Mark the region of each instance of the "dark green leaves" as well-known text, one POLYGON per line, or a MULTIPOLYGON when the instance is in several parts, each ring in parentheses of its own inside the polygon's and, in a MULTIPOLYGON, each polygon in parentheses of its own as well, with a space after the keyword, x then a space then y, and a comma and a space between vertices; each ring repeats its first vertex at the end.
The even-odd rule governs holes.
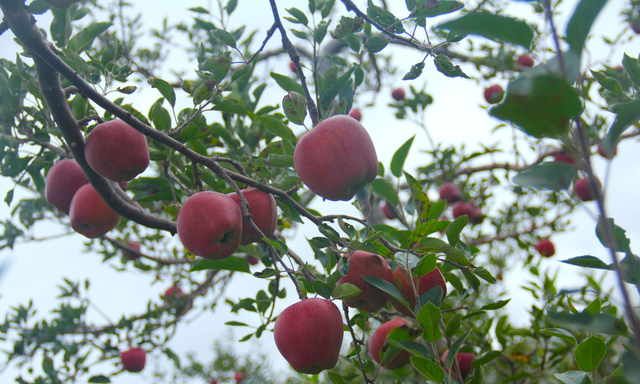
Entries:
POLYGON ((249 266, 248 262, 243 258, 232 256, 226 258, 218 260, 200 260, 192 267, 192 271, 209 270, 207 269, 223 270, 236 271, 241 272, 250 273, 249 266))
POLYGON ((561 339, 574 345, 577 345, 577 341, 575 337, 569 332, 563 329, 557 328, 550 328, 546 329, 543 329, 542 332, 546 334, 551 336, 555 336, 561 339))
POLYGON ((100 22, 98 23, 94 23, 90 25, 83 29, 70 39, 68 43, 68 48, 78 54, 90 48, 95 38, 105 32, 114 23, 108 22, 100 22))
POLYGON ((601 260, 593 256, 581 256, 575 257, 571 259, 560 261, 567 264, 579 266, 588 268, 609 270, 611 269, 609 265, 605 263, 601 260))
POLYGON ((336 27, 334 31, 330 32, 331 36, 335 39, 340 39, 354 33, 360 32, 362 29, 364 24, 364 20, 360 17, 351 18, 344 16, 342 16, 339 23, 336 27))
POLYGON ((449 21, 439 25, 438 28, 449 30, 458 35, 466 35, 470 34, 479 35, 492 40, 510 43, 522 46, 527 50, 531 48, 533 37, 533 32, 531 28, 527 23, 508 17, 482 12, 473 12, 454 20, 449 21))
POLYGON ((349 283, 343 283, 336 286, 333 291, 332 296, 336 299, 342 300, 354 297, 359 295, 362 291, 354 285, 349 283))
POLYGON ((161 79, 155 78, 149 80, 149 83, 160 92, 165 99, 169 102, 172 107, 175 107, 176 97, 175 92, 172 86, 167 82, 161 79))
POLYGON ((434 17, 454 12, 464 7, 463 3, 456 1, 446 1, 420 0, 416 0, 415 4, 409 17, 413 18, 434 17))
POLYGON ((411 356, 410 360, 413 367, 422 375, 428 379, 436 383, 440 383, 444 380, 445 376, 444 371, 440 368, 438 364, 431 360, 424 358, 416 356, 411 356))
POLYGON ((549 315, 550 320, 566 328, 601 333, 619 335, 623 336, 627 334, 627 327, 624 322, 610 315, 602 313, 594 314, 585 312, 581 313, 556 313, 550 312, 549 315))
POLYGON ((441 311, 434 304, 429 302, 421 308, 418 314, 417 319, 423 328, 423 336, 425 341, 430 342, 436 342, 442 338, 442 334, 440 330, 439 323, 441 316, 441 311))
POLYGON ((583 342, 576 348, 575 353, 576 363, 581 370, 589 372, 595 371, 606 354, 607 348, 603 340, 596 336, 592 336, 583 342))
POLYGON ((610 128, 602 142, 603 149, 611 153, 615 147, 620 136, 628 127, 639 120, 640 120, 640 99, 625 103, 619 103, 615 105, 615 110, 617 114, 616 118, 613 124, 610 128))
POLYGON ((395 206, 399 204, 399 199, 398 194, 394 186, 388 181, 384 179, 380 178, 376 178, 370 183, 373 189, 374 193, 382 197, 388 201, 395 206))
POLYGON ((602 245, 608 248, 612 249, 617 252, 631 253, 630 244, 630 240, 627 238, 625 230, 615 224, 613 219, 609 218, 603 222, 602 217, 601 217, 596 227, 596 233, 597 237, 602 245), (609 226, 610 230, 614 236, 614 244, 608 244, 606 240, 604 224, 605 225, 609 226))
POLYGON ((592 25, 601 10, 607 2, 607 0, 582 0, 576 8, 572 17, 567 26, 566 33, 566 40, 569 44, 572 50, 576 52, 582 52, 585 43, 592 25))
POLYGON ((421 75, 423 70, 425 66, 424 62, 414 64, 411 68, 410 71, 403 76, 403 80, 412 80, 417 78, 421 75))
POLYGON ((526 170, 521 172, 513 178, 513 182, 518 185, 525 187, 531 187, 537 189, 557 190, 568 189, 572 182, 577 176, 575 168, 568 164, 561 162, 546 162, 534 166, 526 170))
POLYGON ((568 372, 554 374, 554 376, 560 381, 565 384, 592 384, 587 373, 578 371, 566 371, 568 372))
POLYGON ((373 4, 372 0, 369 0, 367 10, 367 15, 377 24, 384 29, 392 33, 401 33, 405 32, 401 22, 390 12, 384 9, 373 4))
POLYGON ((289 14, 293 16, 293 18, 289 17, 283 17, 293 23, 295 23, 304 25, 308 25, 308 19, 304 13, 296 8, 288 8, 290 9, 285 9, 289 14))
POLYGON ((409 151, 412 145, 415 136, 414 136, 403 144, 394 154, 392 159, 390 168, 393 175, 397 177, 400 177, 402 173, 403 167, 409 151))
POLYGON ((408 306, 408 303, 404 300, 402 295, 395 286, 391 283, 387 281, 377 277, 371 276, 363 276, 363 279, 377 288, 387 293, 393 297, 397 300, 403 305, 408 306))
POLYGON ((445 76, 455 78, 453 77, 458 77, 469 78, 460 68, 458 65, 454 65, 451 61, 447 55, 440 54, 435 57, 434 62, 436 67, 438 71, 444 74, 445 76))
POLYGON ((205 60, 202 64, 198 65, 201 70, 209 71, 213 75, 213 79, 218 83, 222 81, 226 76, 230 70, 231 62, 232 61, 230 52, 225 52, 221 55, 205 60))
POLYGON ((371 53, 375 53, 379 52, 385 48, 389 44, 390 39, 387 35, 381 34, 376 34, 367 39, 364 44, 365 49, 371 53))

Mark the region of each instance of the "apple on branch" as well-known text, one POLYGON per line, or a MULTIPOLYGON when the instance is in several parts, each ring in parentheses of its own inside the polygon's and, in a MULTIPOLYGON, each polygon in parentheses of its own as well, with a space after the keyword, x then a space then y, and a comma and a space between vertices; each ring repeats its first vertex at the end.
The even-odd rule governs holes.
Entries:
POLYGON ((386 342, 388 334, 394 329, 400 327, 408 327, 412 324, 407 320, 400 317, 396 317, 391 320, 382 324, 374 331, 369 340, 368 345, 369 353, 372 359, 379 364, 390 370, 396 369, 402 367, 410 362, 411 353, 405 350, 402 350, 386 364, 383 364, 382 359, 385 352, 390 346, 386 342))
POLYGON ((134 372, 134 373, 142 371, 144 369, 146 360, 146 353, 143 349, 138 347, 135 347, 121 353, 121 362, 125 370, 129 372, 134 372))
POLYGON ((505 92, 504 92, 503 88, 499 85, 494 85, 484 90, 484 97, 486 101, 490 104, 495 104, 499 103, 503 100, 505 92))
POLYGON ((136 260, 140 258, 140 249, 141 247, 139 242, 133 241, 129 241, 127 245, 131 249, 122 248, 121 251, 123 257, 129 260, 136 260))
POLYGON ((375 312, 381 309, 389 300, 389 295, 366 281, 362 278, 366 276, 376 277, 387 281, 393 284, 393 274, 387 262, 382 256, 361 250, 357 250, 352 255, 346 254, 350 265, 347 275, 342 277, 338 280, 337 285, 345 283, 349 283, 354 285, 362 291, 358 296, 345 299, 344 302, 350 307, 355 308, 369 312, 375 312))
MULTIPOLYGON (((246 199, 250 207, 250 213, 254 222, 267 238, 270 238, 275 232, 277 225, 277 205, 274 196, 254 188, 249 188, 241 191, 242 194, 246 199)), ((243 218, 241 244, 246 245, 252 243, 261 241, 262 238, 245 218, 243 218)), ((240 197, 234 192, 227 195, 241 208, 241 204, 240 197)))
MULTIPOLYGON (((592 201, 596 199, 596 194, 592 192, 589 182, 588 178, 581 178, 576 181, 574 185, 574 191, 577 196, 580 200, 585 202, 592 201)), ((602 186, 600 181, 596 178, 595 182, 598 189, 600 191, 602 190, 602 186)))
POLYGON ((121 217, 106 204, 91 184, 86 184, 80 187, 74 196, 71 202, 69 215, 71 226, 76 232, 81 234, 88 238, 96 238, 104 235, 111 230, 116 227, 121 217))
POLYGON ((403 88, 396 88, 398 89, 394 89, 391 94, 392 98, 397 101, 401 101, 405 99, 405 92, 403 88))
POLYGON ((71 202, 78 189, 89 182, 80 165, 74 159, 65 159, 57 162, 51 166, 46 176, 45 183, 45 198, 47 202, 56 208, 62 213, 69 214, 71 202))
MULTIPOLYGON (((413 277, 413 283, 417 290, 419 297, 428 291, 438 286, 442 288, 442 299, 446 298, 447 290, 446 282, 440 270, 436 267, 434 270, 424 275, 419 279, 413 277)), ((411 282, 407 273, 403 268, 397 267, 393 272, 393 276, 394 284, 403 296, 404 300, 408 302, 412 311, 416 306, 416 297, 411 282)), ((390 301, 394 308, 406 316, 414 317, 414 315, 404 306, 392 297, 390 301)))
POLYGON ((458 186, 452 182, 446 182, 440 187, 439 191, 439 195, 441 200, 446 200, 450 205, 460 200, 461 196, 461 192, 458 186))
POLYGON ((360 122, 362 118, 362 114, 360 110, 356 108, 355 108, 351 110, 348 115, 359 122, 360 122))
MULTIPOLYGON (((460 374, 465 380, 473 368, 472 366, 476 356, 472 353, 457 353, 455 357, 457 361, 458 366, 460 370, 460 374)), ((445 362, 449 352, 448 350, 442 354, 441 359, 443 363, 445 362)), ((456 374, 458 373, 457 372, 455 361, 452 365, 452 372, 456 374)))
POLYGON ((554 245, 551 241, 547 239, 543 239, 535 246, 536 250, 544 257, 550 257, 554 255, 555 253, 555 247, 554 245))

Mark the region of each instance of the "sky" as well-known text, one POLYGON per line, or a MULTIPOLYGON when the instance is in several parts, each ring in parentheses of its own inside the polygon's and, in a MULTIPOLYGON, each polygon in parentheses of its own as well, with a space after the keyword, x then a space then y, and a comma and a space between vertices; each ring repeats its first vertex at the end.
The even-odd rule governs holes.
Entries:
MULTIPOLYGON (((0 262, 10 267, 0 279, 0 316, 13 306, 33 300, 40 315, 44 316, 56 305, 57 287, 66 278, 76 281, 91 279, 90 294, 97 306, 114 321, 123 315, 141 313, 150 297, 158 299, 171 282, 153 284, 153 277, 137 272, 117 273, 112 266, 120 264, 118 259, 103 264, 99 255, 83 252, 85 239, 78 234, 53 240, 16 245, 14 249, 0 251, 0 262)), ((428 107, 425 120, 433 139, 446 145, 465 143, 470 150, 480 148, 479 144, 510 143, 510 130, 492 131, 500 122, 488 116, 482 94, 482 89, 490 84, 458 78, 450 79, 439 74, 428 59, 424 74, 413 85, 419 89, 426 83, 426 89, 434 98, 434 104, 428 107)), ((429 143, 422 129, 407 122, 398 122, 387 104, 391 102, 389 93, 384 91, 377 95, 363 95, 355 103, 363 112, 362 122, 369 132, 377 149, 379 159, 387 168, 396 149, 412 136, 416 137, 405 166, 406 170, 414 170, 428 159, 419 151, 429 148, 429 143)), ((607 187, 607 209, 632 240, 639 238, 637 192, 640 188, 640 152, 634 149, 637 143, 628 141, 621 144, 611 167, 607 187)), ((581 286, 580 269, 563 266, 557 261, 580 255, 595 255, 609 262, 608 255, 593 234, 595 223, 587 211, 595 211, 594 203, 588 203, 573 214, 574 231, 553 236, 557 256, 543 262, 542 269, 560 270, 561 288, 571 289, 581 286)), ((223 339, 232 331, 235 341, 243 336, 245 332, 225 326, 225 322, 233 320, 256 324, 258 320, 247 315, 232 315, 221 301, 216 311, 193 316, 180 326, 169 346, 178 353, 195 352, 203 362, 212 356, 211 347, 215 340, 223 339)), ((191 18, 193 14, 184 10, 191 7, 211 7, 211 1, 163 1, 139 0, 134 4, 143 14, 142 22, 149 27, 160 27, 165 16, 173 23, 191 18)), ((505 286, 513 287, 510 294, 513 299, 505 309, 514 322, 524 325, 533 300, 527 292, 519 289, 526 274, 519 271, 520 265, 516 264, 505 277, 505 286)), ((264 33, 272 21, 267 1, 241 0, 230 22, 235 26, 245 23, 264 33)), ((594 26, 595 34, 612 37, 624 27, 619 12, 621 1, 610 1, 594 26)), ((286 370, 287 364, 275 348, 271 334, 266 334, 257 343, 234 343, 233 347, 242 352, 262 351, 267 354, 269 363, 277 370, 286 370)), ((233 277, 224 295, 232 300, 254 296, 257 289, 266 289, 266 283, 249 275, 233 277)), ((622 52, 638 57, 639 40, 628 42, 611 55, 598 38, 590 40, 590 60, 613 58, 622 59, 622 52)), ((310 251, 305 239, 319 234, 313 225, 304 225, 289 234, 288 245, 311 261, 310 251)), ((358 212, 348 203, 323 203, 317 198, 311 207, 325 214, 339 213, 358 216, 358 212)), ((397 49, 393 64, 406 68, 422 59, 420 54, 404 49, 397 49)), ((155 90, 142 90, 136 93, 136 108, 146 112, 158 96, 155 90)), ((0 37, 0 57, 14 60, 17 49, 9 32, 0 37)), ((138 384, 140 375, 150 380, 153 362, 142 374, 121 374, 111 380, 116 384, 138 384)), ((52 223, 37 224, 34 233, 39 239, 66 231, 63 226, 52 223)), ((514 2, 509 11, 510 15, 531 19, 530 5, 514 2)), ((283 58, 268 68, 262 67, 265 75, 271 70, 289 75, 288 60, 283 58)), ((288 284, 288 298, 277 303, 277 313, 296 301, 293 287, 288 284)), ((409 87, 401 81, 402 69, 395 76, 386 80, 387 90, 398 86, 409 87)), ((281 12, 293 5, 306 10, 306 1, 277 1, 281 12)), ((185 68, 184 58, 177 55, 169 57, 166 67, 185 68)), ((608 163, 595 155, 593 161, 602 180, 608 163)), ((17 375, 14 369, 0 370, 0 382, 9 382, 17 375)), ((0 197, 13 187, 7 179, 0 179, 0 197)), ((557 20, 558 27, 563 30, 570 13, 565 11, 557 20)), ((280 100, 281 92, 276 86, 270 87, 268 96, 280 100)), ((0 206, 0 219, 9 217, 10 209, 3 202, 0 206)), ((95 373, 109 374, 113 368, 109 364, 98 367, 95 373)), ((273 38, 265 50, 280 48, 279 38, 273 38)), ((403 2, 389 2, 393 9, 403 13, 403 2)), ((337 1, 335 20, 346 13, 337 1)), ((100 313, 93 308, 89 317, 101 322, 100 313)), ((572 10, 577 1, 565 1, 564 10, 572 10)), ((38 22, 46 25, 48 17, 39 17, 38 22)), ((360 0, 355 3, 364 9, 366 1, 360 0)), ((475 73, 468 65, 462 63, 462 68, 475 73)), ((175 80, 168 71, 164 80, 175 80)), ((293 128, 296 134, 301 133, 301 128, 293 128)), ((536 62, 543 61, 545 57, 536 57, 536 62)), ((612 285, 615 281, 608 279, 606 283, 612 285)), ((188 63, 188 70, 196 65, 188 63)))

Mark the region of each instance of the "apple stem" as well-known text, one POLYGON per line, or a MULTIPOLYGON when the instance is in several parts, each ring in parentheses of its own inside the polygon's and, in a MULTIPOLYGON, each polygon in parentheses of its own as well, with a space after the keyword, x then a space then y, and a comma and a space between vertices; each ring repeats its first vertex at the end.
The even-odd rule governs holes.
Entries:
POLYGON ((356 354, 360 367, 363 376, 366 384, 375 384, 375 381, 371 380, 368 376, 364 367, 364 364, 361 357, 360 352, 360 344, 361 342, 356 336, 351 323, 349 315, 349 308, 343 300, 342 305, 344 314, 346 321, 353 343, 356 354))

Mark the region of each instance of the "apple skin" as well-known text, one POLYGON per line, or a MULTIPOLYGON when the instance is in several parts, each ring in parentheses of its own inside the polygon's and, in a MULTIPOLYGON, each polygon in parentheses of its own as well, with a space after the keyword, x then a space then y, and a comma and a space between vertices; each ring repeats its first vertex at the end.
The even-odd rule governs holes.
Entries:
POLYGON ((310 131, 302 136, 296 146, 294 154, 294 165, 298 175, 308 188, 323 198, 334 201, 350 201, 355 194, 376 178, 378 170, 378 160, 373 142, 366 130, 359 122, 345 115, 336 115, 321 122, 310 131))
POLYGON ((614 147, 613 153, 610 153, 606 151, 605 150, 600 143, 599 145, 598 143, 597 152, 601 157, 610 160, 617 155, 617 147, 614 147))
POLYGON ((450 205, 460 200, 461 196, 461 192, 458 186, 451 182, 447 182, 442 185, 439 190, 439 195, 441 200, 446 200, 450 205))
POLYGON ((503 88, 499 85, 494 85, 484 90, 484 97, 486 101, 490 104, 495 104, 499 103, 503 100, 505 92, 504 92, 503 88))
POLYGON ((71 202, 78 189, 89 182, 86 176, 80 166, 75 160, 69 159, 64 159, 53 164, 47 174, 45 181, 45 198, 47 202, 65 214, 69 214, 71 202))
POLYGON ((565 152, 562 152, 555 155, 554 156, 554 161, 557 162, 563 162, 570 165, 575 165, 576 163, 575 159, 569 154, 565 152))
POLYGON ((468 202, 460 201, 453 205, 453 210, 452 212, 455 219, 463 215, 467 215, 471 223, 475 220, 479 213, 477 207, 473 204, 468 202))
POLYGON ((389 205, 390 204, 386 202, 382 205, 381 209, 384 215, 388 220, 392 220, 397 218, 397 215, 389 205))
POLYGON ((533 58, 529 55, 526 54, 521 56, 516 60, 515 61, 516 64, 523 67, 530 68, 534 66, 534 62, 533 58))
POLYGON ((235 378, 236 383, 240 383, 245 379, 246 375, 244 373, 240 372, 236 372, 234 375, 234 380, 235 378))
POLYGON ((147 168, 150 161, 149 152, 146 137, 123 121, 118 118, 98 125, 91 132, 86 140, 84 152, 87 162, 93 170, 107 179, 118 182, 131 180, 147 168))
MULTIPOLYGON (((591 192, 588 179, 584 178, 585 179, 578 179, 575 183, 574 187, 574 191, 580 200, 586 202, 595 200, 596 196, 591 192)), ((596 184, 599 190, 602 191, 602 186, 600 181, 596 178, 596 184)))
POLYGON ((359 295, 344 300, 347 306, 370 312, 375 312, 381 309, 389 301, 389 295, 364 280, 362 276, 371 276, 383 279, 393 284, 393 274, 387 262, 382 256, 364 251, 359 250, 350 255, 346 254, 350 264, 350 268, 346 276, 341 277, 336 284, 350 283, 354 285, 362 291, 359 295))
POLYGON ((146 352, 142 349, 138 347, 135 347, 121 353, 121 362, 125 370, 129 372, 139 372, 143 370, 145 366, 146 358, 146 352))
MULTIPOLYGON (((122 256, 129 260, 136 260, 140 258, 140 254, 135 252, 133 252, 127 249, 121 248, 122 256)), ((129 241, 128 244, 129 247, 138 252, 140 251, 140 243, 138 242, 133 241, 129 241)))
POLYGON ((539 242, 535 247, 538 252, 544 257, 550 257, 554 255, 555 253, 555 247, 553 243, 549 240, 545 239, 539 242))
POLYGON ((292 60, 289 64, 290 69, 293 73, 297 73, 297 68, 294 62, 292 60))
POLYGON ((183 295, 184 297, 184 293, 183 291, 179 286, 173 285, 166 290, 164 295, 164 299, 166 302, 170 302, 179 300, 183 295))
MULTIPOLYGON (((413 278, 415 286, 417 287, 419 296, 420 296, 429 290, 439 285, 442 289, 442 299, 446 298, 447 290, 446 282, 441 272, 437 267, 434 270, 421 277, 419 280, 417 278, 413 278)), ((404 269, 398 267, 393 272, 393 276, 394 284, 400 292, 405 300, 409 303, 411 309, 414 309, 416 305, 416 300, 409 277, 404 269)), ((414 315, 406 308, 393 298, 389 299, 394 308, 405 316, 414 317, 414 315)))
MULTIPOLYGON (((254 188, 250 188, 240 191, 246 199, 250 207, 250 213, 254 216, 251 218, 268 239, 275 233, 277 225, 277 205, 274 196, 254 188)), ((255 231, 248 221, 243 216, 243 228, 241 240, 241 244, 244 245, 261 241, 262 237, 255 231)), ((237 204, 240 209, 241 206, 240 197, 234 192, 227 195, 237 204)))
POLYGON ((632 30, 633 30, 635 34, 640 34, 640 19, 631 22, 630 26, 632 30))
POLYGON ((246 259, 249 264, 253 266, 253 265, 257 265, 260 261, 261 260, 257 257, 251 255, 246 258, 246 259))
POLYGON ((278 317, 274 326, 274 337, 276 345, 280 353, 297 372, 308 374, 317 374, 326 369, 331 369, 337 364, 344 335, 343 322, 340 311, 336 305, 331 301, 319 298, 309 298, 287 307, 278 317))
POLYGON ((393 90, 391 94, 392 98, 397 101, 401 101, 405 99, 405 92, 403 88, 398 88, 394 90, 393 90))
MULTIPOLYGON (((386 342, 388 333, 394 329, 401 326, 410 325, 409 321, 401 317, 397 317, 381 325, 374 331, 369 340, 368 345, 369 354, 373 360, 380 364, 382 360, 380 355, 381 350, 386 342)), ((410 362, 411 353, 405 350, 402 350, 384 367, 390 370, 396 369, 402 367, 410 362)))
MULTIPOLYGON (((460 373, 463 379, 466 379, 469 374, 472 370, 472 365, 475 359, 475 355, 472 353, 456 353, 456 359, 458 363, 458 367, 460 368, 460 373)), ((442 356, 441 359, 444 364, 449 351, 445 351, 442 356)), ((452 371, 457 373, 455 362, 452 366, 452 371)))
POLYGON ((177 231, 181 242, 188 251, 198 256, 214 260, 226 258, 235 252, 240 245, 243 227, 242 226, 243 217, 240 209, 233 199, 226 195, 217 192, 203 191, 195 194, 188 198, 179 212, 177 220, 177 231))
POLYGON ((96 238, 102 236, 117 226, 120 216, 108 206, 90 184, 84 184, 75 194, 71 202, 69 215, 71 227, 77 232, 88 238, 96 238))
POLYGON ((360 110, 356 108, 351 110, 348 115, 349 116, 354 119, 360 122, 362 118, 362 114, 360 110))

